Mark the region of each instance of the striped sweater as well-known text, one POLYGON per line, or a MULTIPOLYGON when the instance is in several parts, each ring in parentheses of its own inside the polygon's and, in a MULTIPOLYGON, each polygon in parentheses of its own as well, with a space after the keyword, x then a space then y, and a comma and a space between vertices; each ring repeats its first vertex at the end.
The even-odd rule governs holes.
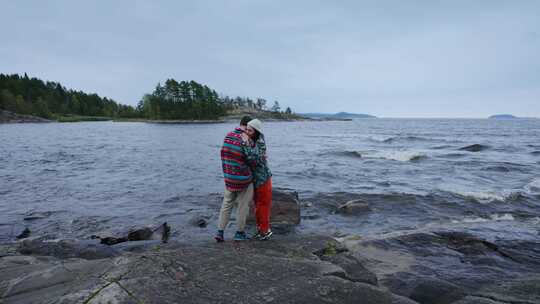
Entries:
POLYGON ((252 173, 246 162, 246 157, 242 148, 242 140, 241 135, 243 131, 239 128, 237 128, 233 131, 228 133, 225 138, 221 151, 222 164, 226 189, 235 192, 245 190, 252 182, 252 173))

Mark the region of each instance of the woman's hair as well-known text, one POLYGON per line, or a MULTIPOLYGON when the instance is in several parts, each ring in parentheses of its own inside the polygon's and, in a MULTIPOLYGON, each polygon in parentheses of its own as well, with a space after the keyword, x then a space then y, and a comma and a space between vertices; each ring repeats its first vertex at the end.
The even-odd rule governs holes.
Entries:
POLYGON ((254 132, 253 139, 254 142, 256 142, 261 138, 263 138, 264 141, 264 137, 260 132, 253 128, 254 132))

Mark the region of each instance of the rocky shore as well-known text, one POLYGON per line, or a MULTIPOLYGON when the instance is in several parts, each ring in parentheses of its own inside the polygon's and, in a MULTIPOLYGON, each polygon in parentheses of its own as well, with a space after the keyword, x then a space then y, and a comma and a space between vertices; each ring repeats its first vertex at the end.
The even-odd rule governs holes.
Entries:
MULTIPOLYGON (((0 246, 0 303, 278 303, 345 303, 500 304, 504 303, 521 304, 540 303, 540 238, 518 239, 497 238, 487 239, 473 230, 430 228, 381 234, 375 237, 348 234, 339 237, 322 233, 309 233, 300 228, 300 219, 305 219, 314 207, 307 202, 300 202, 294 192, 275 192, 272 213, 273 225, 276 235, 268 242, 255 241, 215 243, 210 237, 197 241, 177 239, 167 243, 154 230, 142 229, 140 233, 131 232, 125 242, 108 245, 98 238, 83 240, 49 240, 27 234, 21 240, 0 246)), ((337 215, 360 220, 378 208, 368 200, 352 200, 336 206, 337 215)), ((191 225, 205 229, 208 223, 206 217, 193 218, 191 225)))
POLYGON ((484 303, 489 304, 512 303, 540 303, 540 246, 531 243, 511 244, 491 244, 468 235, 442 234, 416 234, 376 241, 346 240, 341 242, 329 237, 318 235, 280 235, 267 242, 250 241, 243 243, 227 242, 221 245, 210 242, 195 245, 179 242, 163 244, 158 241, 131 242, 110 246, 97 243, 66 241, 46 242, 31 240, 21 242, 17 247, 2 246, 0 256, 0 287, 1 303, 257 303, 428 303, 484 303))
POLYGON ((14 113, 9 111, 1 110, 0 111, 0 123, 32 123, 51 122, 51 120, 48 120, 40 117, 29 115, 23 115, 14 113))

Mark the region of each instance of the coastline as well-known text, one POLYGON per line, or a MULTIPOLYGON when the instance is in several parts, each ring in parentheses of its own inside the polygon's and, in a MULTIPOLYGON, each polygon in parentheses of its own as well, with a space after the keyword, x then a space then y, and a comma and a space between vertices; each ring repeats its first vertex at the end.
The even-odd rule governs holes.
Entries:
MULTIPOLYGON (((225 299, 232 303, 248 302, 281 303, 357 303, 360 298, 364 303, 401 304, 462 304, 537 303, 540 299, 540 242, 536 239, 487 239, 479 229, 483 223, 449 226, 433 226, 380 234, 370 237, 359 234, 332 234, 305 230, 305 226, 300 228, 300 218, 308 220, 322 211, 364 221, 371 216, 384 212, 373 200, 365 199, 359 200, 356 195, 340 193, 331 196, 325 195, 307 202, 284 194, 276 193, 277 208, 272 210, 272 229, 275 235, 268 241, 255 241, 233 242, 227 233, 225 243, 216 243, 212 238, 213 222, 202 225, 200 220, 190 222, 191 229, 203 230, 202 238, 190 239, 186 236, 164 243, 160 235, 109 245, 102 244, 98 239, 43 239, 38 236, 31 236, 18 241, 0 245, 0 303, 108 303, 222 303, 225 299), (277 228, 284 222, 288 222, 288 229, 277 228)), ((172 227, 173 236, 176 229, 188 229, 184 227, 172 227)), ((251 218, 248 222, 248 231, 254 223, 251 218)))

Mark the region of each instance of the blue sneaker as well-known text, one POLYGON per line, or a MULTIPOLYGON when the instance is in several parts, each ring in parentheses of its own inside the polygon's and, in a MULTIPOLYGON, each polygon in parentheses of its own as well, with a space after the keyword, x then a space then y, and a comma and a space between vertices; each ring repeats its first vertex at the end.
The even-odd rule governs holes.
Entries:
POLYGON ((214 238, 218 243, 220 242, 224 242, 224 231, 222 230, 218 230, 217 234, 214 237, 214 238))
POLYGON ((234 237, 234 241, 245 241, 249 240, 249 239, 244 231, 237 231, 234 237))

